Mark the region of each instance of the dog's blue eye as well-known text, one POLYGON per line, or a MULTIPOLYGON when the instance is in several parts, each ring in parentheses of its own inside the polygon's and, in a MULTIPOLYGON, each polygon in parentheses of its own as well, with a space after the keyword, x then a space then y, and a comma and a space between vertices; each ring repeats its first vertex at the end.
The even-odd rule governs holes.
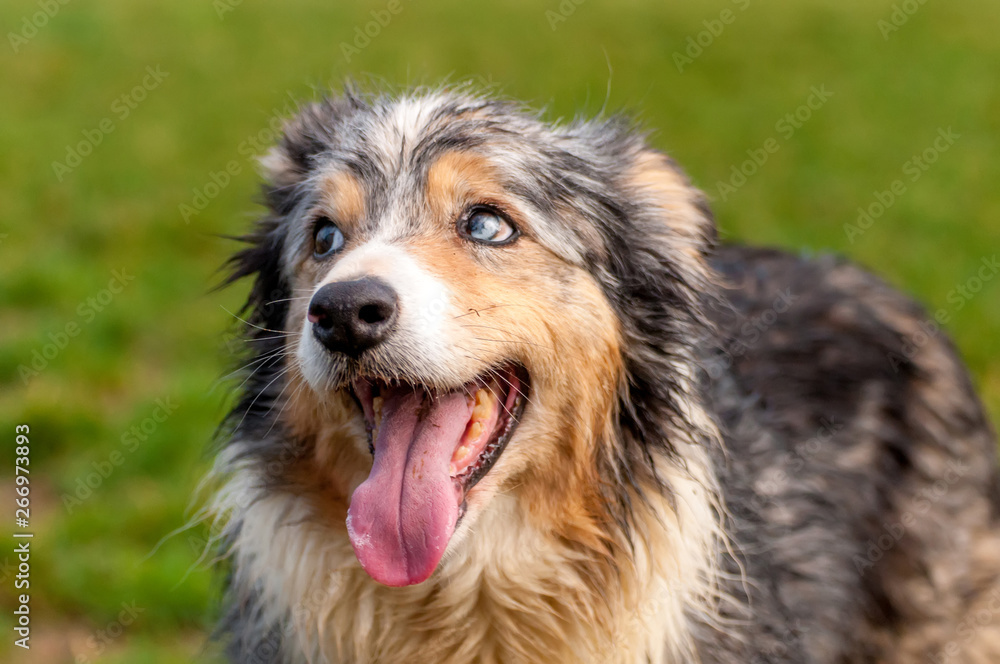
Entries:
POLYGON ((493 210, 486 208, 475 208, 459 222, 459 232, 462 236, 474 241, 486 244, 505 244, 514 240, 518 235, 517 229, 508 221, 493 210))
POLYGON ((340 249, 344 244, 345 240, 343 234, 340 230, 333 222, 325 218, 321 218, 316 224, 314 234, 314 256, 317 258, 324 258, 340 249))

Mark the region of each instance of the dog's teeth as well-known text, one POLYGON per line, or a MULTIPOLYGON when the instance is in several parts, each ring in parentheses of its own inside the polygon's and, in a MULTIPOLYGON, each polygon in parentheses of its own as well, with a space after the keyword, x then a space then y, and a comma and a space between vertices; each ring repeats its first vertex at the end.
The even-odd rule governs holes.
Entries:
POLYGON ((472 413, 472 421, 479 421, 488 419, 493 410, 495 399, 492 392, 486 389, 480 388, 475 394, 475 406, 472 413))
POLYGON ((472 446, 481 436, 484 430, 483 424, 477 421, 473 421, 463 438, 463 442, 457 448, 453 454, 450 470, 451 474, 455 474, 458 465, 468 458, 472 451, 472 446))
POLYGON ((463 444, 456 449, 453 455, 449 470, 449 474, 454 475, 458 472, 457 464, 461 463, 469 456, 471 452, 470 448, 463 444))
POLYGON ((474 442, 479 439, 484 429, 483 424, 479 421, 474 421, 471 425, 464 439, 469 442, 474 442))

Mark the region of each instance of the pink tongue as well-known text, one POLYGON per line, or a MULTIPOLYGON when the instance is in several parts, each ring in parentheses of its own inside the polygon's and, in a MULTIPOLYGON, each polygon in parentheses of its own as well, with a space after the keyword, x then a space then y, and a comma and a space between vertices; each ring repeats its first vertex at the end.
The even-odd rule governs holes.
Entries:
POLYGON ((375 446, 373 467, 368 479, 353 492, 347 520, 349 537, 359 562, 373 579, 388 586, 404 586, 422 582, 432 574, 442 556, 456 525, 461 499, 461 490, 449 474, 450 461, 470 419, 473 405, 462 391, 451 393, 432 399, 424 392, 410 388, 392 388, 383 395, 382 417, 375 446))

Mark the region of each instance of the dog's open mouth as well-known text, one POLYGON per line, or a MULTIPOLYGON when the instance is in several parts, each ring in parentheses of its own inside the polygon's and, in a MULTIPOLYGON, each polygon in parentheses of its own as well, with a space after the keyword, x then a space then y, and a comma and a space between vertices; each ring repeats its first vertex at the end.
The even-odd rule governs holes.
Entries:
POLYGON ((458 388, 450 390, 430 389, 421 385, 365 379, 354 380, 353 391, 363 410, 374 460, 370 476, 353 493, 347 519, 348 532, 358 560, 373 579, 389 586, 411 585, 426 580, 435 569, 464 511, 466 494, 493 467, 513 433, 527 401, 528 373, 519 365, 510 365, 488 372, 458 388))

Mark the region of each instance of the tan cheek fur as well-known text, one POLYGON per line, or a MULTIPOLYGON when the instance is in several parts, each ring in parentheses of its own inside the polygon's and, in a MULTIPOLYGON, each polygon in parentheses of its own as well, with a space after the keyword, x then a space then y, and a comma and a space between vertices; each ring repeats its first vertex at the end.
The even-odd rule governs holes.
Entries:
POLYGON ((454 300, 453 340, 466 355, 473 375, 485 367, 513 358, 526 366, 531 376, 530 403, 516 439, 525 443, 512 443, 480 489, 492 487, 502 491, 509 482, 521 485, 525 505, 541 522, 567 525, 591 521, 596 506, 580 504, 589 498, 584 488, 593 485, 592 471, 593 445, 598 435, 607 429, 616 390, 615 378, 620 375, 616 320, 596 286, 582 271, 566 272, 563 265, 543 249, 524 238, 516 249, 504 249, 502 274, 478 266, 465 249, 448 241, 422 240, 412 242, 409 249, 445 282, 454 285, 454 300))
MULTIPOLYGON (((486 365, 512 357, 527 366, 531 377, 531 405, 517 437, 531 444, 510 445, 478 494, 503 490, 506 477, 518 483, 529 513, 545 528, 554 523, 595 547, 599 545, 592 523, 598 508, 594 503, 593 442, 609 425, 617 378, 621 374, 616 318, 593 280, 581 270, 571 268, 526 236, 511 246, 479 251, 495 252, 496 269, 477 263, 450 228, 441 237, 416 240, 410 247, 446 283, 455 284, 456 338, 464 351, 486 365)), ((453 152, 440 157, 428 173, 427 199, 435 218, 456 220, 467 205, 489 201, 515 214, 486 159, 473 153, 453 152)))

